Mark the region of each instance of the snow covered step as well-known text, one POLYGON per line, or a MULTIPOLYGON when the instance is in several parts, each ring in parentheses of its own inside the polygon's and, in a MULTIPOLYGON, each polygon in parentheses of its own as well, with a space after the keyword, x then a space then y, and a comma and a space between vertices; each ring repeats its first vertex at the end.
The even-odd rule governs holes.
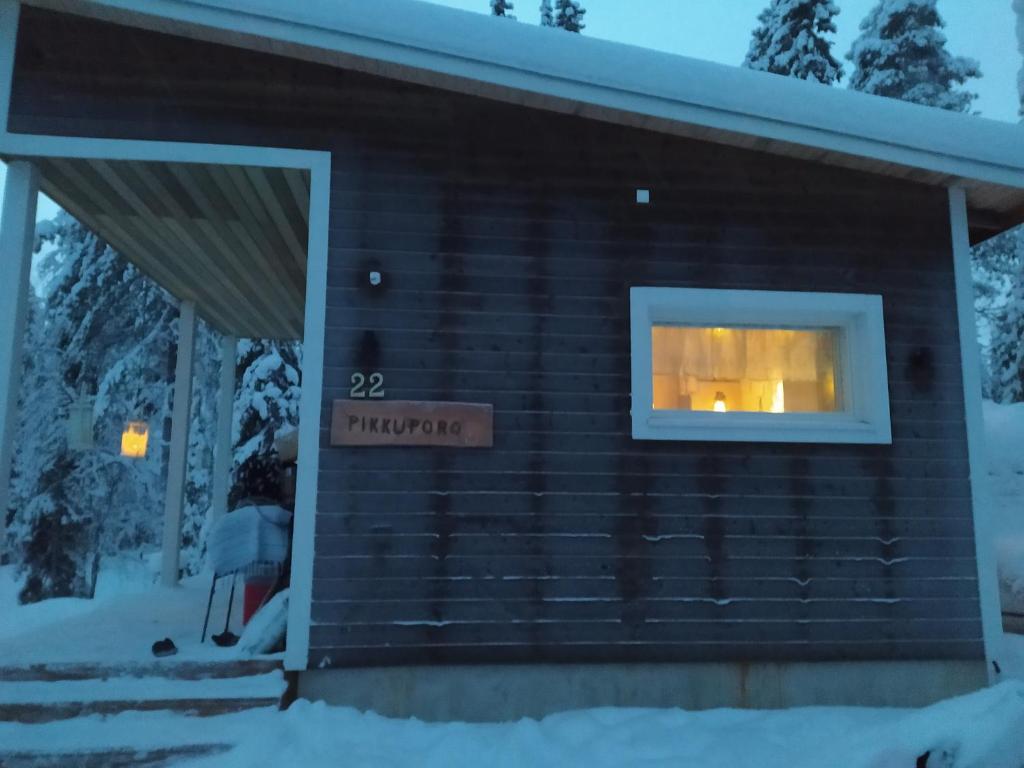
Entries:
POLYGON ((181 678, 170 676, 112 676, 108 678, 0 681, 0 722, 41 723, 87 715, 109 715, 130 711, 173 711, 202 717, 224 714, 262 707, 278 707, 286 687, 283 673, 279 668, 262 674, 234 677, 181 678))
POLYGON ((268 697, 260 699, 230 698, 165 699, 92 701, 39 703, 16 703, 0 704, 0 722, 35 724, 71 719, 82 716, 97 715, 107 716, 128 712, 172 711, 198 717, 210 717, 260 708, 278 708, 281 698, 268 697))
POLYGON ((266 674, 282 668, 281 662, 273 659, 217 662, 182 662, 170 660, 160 662, 112 665, 79 663, 33 664, 18 666, 0 666, 0 684, 8 682, 46 681, 97 680, 127 677, 143 678, 156 677, 185 680, 195 680, 235 678, 266 674))
POLYGON ((162 700, 220 698, 255 698, 280 697, 285 687, 283 674, 277 670, 260 675, 235 678, 215 678, 200 680, 188 680, 164 677, 117 677, 101 679, 71 680, 52 682, 0 682, 0 704, 135 700, 158 699, 162 700))
POLYGON ((71 753, 0 752, 0 766, 8 768, 169 768, 183 760, 214 756, 229 751, 230 745, 211 744, 209 745, 194 745, 146 750, 118 749, 71 753))

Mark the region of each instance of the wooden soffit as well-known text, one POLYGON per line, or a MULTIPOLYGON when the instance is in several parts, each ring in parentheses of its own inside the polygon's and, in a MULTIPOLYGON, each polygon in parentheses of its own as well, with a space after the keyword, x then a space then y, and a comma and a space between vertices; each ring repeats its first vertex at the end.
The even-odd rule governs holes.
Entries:
POLYGON ((219 332, 245 338, 301 339, 303 327, 310 177, 302 170, 204 164, 49 158, 33 158, 41 172, 41 190, 98 235, 176 298, 194 301, 200 315, 219 332))

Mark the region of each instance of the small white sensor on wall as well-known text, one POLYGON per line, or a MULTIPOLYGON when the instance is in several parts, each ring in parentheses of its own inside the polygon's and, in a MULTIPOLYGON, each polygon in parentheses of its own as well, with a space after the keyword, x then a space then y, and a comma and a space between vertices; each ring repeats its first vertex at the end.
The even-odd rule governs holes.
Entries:
POLYGON ((636 200, 637 204, 646 205, 650 203, 650 190, 638 188, 636 191, 636 200))

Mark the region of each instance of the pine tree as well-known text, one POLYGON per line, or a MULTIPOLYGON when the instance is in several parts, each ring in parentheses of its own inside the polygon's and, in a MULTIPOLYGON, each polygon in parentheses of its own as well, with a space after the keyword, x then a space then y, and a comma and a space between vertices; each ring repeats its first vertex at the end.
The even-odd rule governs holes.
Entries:
POLYGON ((541 26, 552 27, 555 25, 551 0, 541 0, 540 11, 540 22, 541 26))
POLYGON ((280 492, 277 482, 279 469, 274 443, 278 435, 297 426, 300 395, 301 350, 298 344, 246 339, 238 344, 238 369, 241 373, 235 408, 233 433, 238 435, 234 455, 234 478, 229 507, 248 496, 278 497, 280 492))
MULTIPOLYGON (((989 356, 991 372, 988 395, 996 402, 1011 403, 1024 401, 1024 317, 1024 228, 1019 228, 991 240, 975 249, 974 273, 984 269, 1003 278, 988 280, 996 286, 990 305, 995 305, 995 311, 988 315, 982 313, 982 319, 991 325, 991 344, 989 356)), ((982 291, 978 296, 979 300, 984 301, 986 291, 982 291)))
POLYGON ((512 19, 516 18, 510 13, 514 8, 514 3, 510 0, 490 0, 491 11, 493 16, 503 17, 512 19))
POLYGON ((775 5, 774 1, 757 16, 758 25, 753 30, 750 44, 742 66, 768 72, 767 67, 761 65, 766 59, 771 48, 773 32, 777 25, 775 13, 775 5))
POLYGON ((855 69, 848 86, 852 89, 954 111, 967 112, 977 95, 957 87, 982 75, 978 63, 971 59, 953 56, 946 50, 946 38, 941 29, 946 25, 936 9, 936 0, 880 0, 860 25, 861 33, 846 57, 854 63, 855 69))
POLYGON ((1014 282, 1022 276, 1019 243, 1020 233, 1011 229, 972 248, 972 275, 974 286, 974 304, 979 342, 982 348, 982 376, 983 396, 996 401, 1013 400, 1013 394, 1006 392, 1004 382, 993 374, 997 359, 1008 360, 1013 354, 1013 350, 1020 342, 1008 332, 1018 321, 1008 315, 1011 310, 1014 282))
POLYGON ((72 218, 63 214, 42 232, 52 245, 51 290, 40 310, 30 316, 28 357, 46 361, 37 367, 26 365, 21 410, 30 414, 40 408, 52 423, 46 428, 26 421, 15 459, 19 475, 18 504, 12 511, 13 528, 22 543, 22 565, 28 572, 24 600, 70 595, 91 596, 102 556, 156 545, 160 522, 162 452, 155 448, 142 460, 124 460, 119 454, 119 436, 127 419, 141 418, 156 426, 168 409, 166 352, 173 341, 173 309, 163 292, 72 218), (69 449, 65 427, 70 402, 83 391, 97 394, 93 409, 96 450, 79 452, 69 449))
POLYGON ((579 33, 586 27, 582 20, 586 12, 579 0, 556 0, 556 9, 555 26, 570 32, 579 33))
POLYGON ((831 53, 832 43, 828 36, 836 32, 835 17, 841 12, 833 0, 772 0, 771 4, 758 16, 759 26, 754 30, 750 47, 743 65, 752 69, 831 84, 841 79, 843 73, 841 64, 831 53))
MULTIPOLYGON (((158 548, 162 527, 166 443, 163 429, 171 411, 178 311, 166 293, 70 216, 62 214, 38 227, 37 251, 46 248, 37 267, 46 295, 29 306, 10 508, 7 512, 8 547, 27 578, 21 600, 35 601, 58 596, 91 596, 102 557, 140 555, 158 548), (67 420, 70 404, 84 392, 93 395, 94 449, 75 451, 68 445, 67 420), (120 435, 127 420, 144 419, 150 427, 149 449, 144 460, 120 457, 120 435)), ((237 441, 232 495, 236 498, 263 484, 276 468, 273 443, 280 430, 298 423, 300 348, 295 344, 246 340, 239 344, 239 383, 233 417, 237 441)), ((209 511, 220 358, 217 334, 200 320, 197 329, 181 563, 188 574, 201 570, 209 511)))

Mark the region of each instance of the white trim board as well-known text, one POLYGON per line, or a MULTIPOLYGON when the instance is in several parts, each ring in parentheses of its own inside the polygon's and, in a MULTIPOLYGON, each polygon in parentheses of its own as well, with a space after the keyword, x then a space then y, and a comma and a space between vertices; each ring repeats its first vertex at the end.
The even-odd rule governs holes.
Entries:
POLYGON ((283 148, 118 139, 98 139, 83 137, 25 134, 0 131, 0 153, 10 156, 79 158, 145 162, 150 161, 231 165, 310 170, 326 152, 283 148))
POLYGON ((1002 644, 1002 624, 994 533, 991 517, 992 507, 988 484, 988 471, 983 417, 980 352, 975 321, 974 294, 965 191, 953 186, 949 191, 950 220, 961 355, 967 441, 968 449, 981 617, 987 667, 990 683, 999 680, 995 663, 1002 644))
POLYGON ((511 24, 479 14, 404 0, 375 0, 375 13, 368 14, 360 3, 331 0, 305 0, 300 4, 263 0, 29 0, 30 4, 56 8, 173 33, 186 34, 339 66, 357 67, 383 74, 491 96, 524 103, 587 115, 589 109, 602 109, 651 118, 650 129, 663 130, 660 120, 809 147, 1016 188, 1024 188, 1024 151, 1017 126, 831 87, 524 24, 511 24))
POLYGON ((882 299, 876 295, 833 293, 650 287, 630 288, 632 411, 632 437, 637 440, 746 441, 754 442, 887 444, 892 442, 882 299), (837 389, 843 392, 843 410, 833 413, 763 413, 735 412, 719 413, 653 409, 652 326, 660 324, 713 327, 788 328, 838 328, 840 333, 837 389))
POLYGON ((299 447, 288 632, 284 666, 289 670, 304 670, 307 664, 312 587, 314 542, 322 403, 330 194, 331 156, 330 152, 243 146, 10 134, 0 130, 0 153, 12 156, 84 158, 94 159, 210 163, 303 169, 309 171, 311 180, 303 352, 303 385, 300 406, 299 447))
POLYGON ((298 448, 299 457, 292 548, 292 563, 289 600, 288 631, 285 655, 285 668, 289 670, 305 670, 308 664, 315 543, 315 518, 317 510, 318 472, 319 467, 325 337, 331 162, 331 154, 324 154, 311 170, 311 177, 306 294, 302 370, 302 398, 300 402, 298 448), (299 510, 309 510, 306 514, 299 514, 299 510))
POLYGON ((9 496, 13 446, 17 429, 17 408, 19 400, 30 284, 31 263, 39 185, 39 169, 29 162, 19 161, 8 166, 3 203, 0 212, 0 282, 0 513, 0 553, 2 555, 6 540, 6 513, 9 496))

